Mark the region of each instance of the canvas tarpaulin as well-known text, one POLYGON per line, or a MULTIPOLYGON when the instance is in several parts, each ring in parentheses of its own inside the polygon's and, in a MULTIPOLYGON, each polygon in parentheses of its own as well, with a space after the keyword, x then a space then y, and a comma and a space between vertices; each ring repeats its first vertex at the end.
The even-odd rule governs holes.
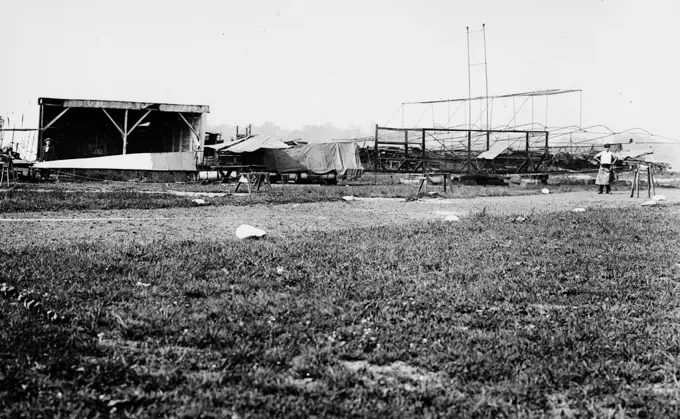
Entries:
POLYGON ((357 145, 353 142, 330 142, 332 143, 309 144, 286 149, 272 150, 263 150, 264 158, 264 163, 268 170, 277 171, 281 173, 308 172, 319 175, 335 172, 338 177, 354 178, 362 174, 363 170, 357 151, 357 145))
POLYGON ((232 146, 224 148, 227 151, 233 153, 247 153, 254 152, 261 149, 286 149, 291 147, 279 140, 271 137, 253 136, 232 146))

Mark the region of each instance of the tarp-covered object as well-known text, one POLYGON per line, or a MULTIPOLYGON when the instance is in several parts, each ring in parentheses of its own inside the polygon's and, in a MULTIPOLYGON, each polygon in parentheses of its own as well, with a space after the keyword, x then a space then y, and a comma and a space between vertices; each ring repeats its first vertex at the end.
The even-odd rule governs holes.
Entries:
POLYGON ((121 170, 164 171, 196 171, 195 156, 195 152, 172 152, 170 153, 140 153, 86 158, 45 161, 35 163, 34 168, 39 169, 88 169, 121 170))
POLYGON ((268 170, 276 171, 283 173, 308 172, 319 175, 335 172, 339 178, 352 178, 360 176, 363 170, 357 151, 357 144, 353 142, 329 142, 331 143, 308 144, 287 149, 271 150, 263 150, 264 163, 268 170))
POLYGON ((225 150, 232 153, 245 153, 254 152, 261 149, 286 149, 291 147, 280 140, 271 137, 253 136, 230 147, 226 147, 225 150))

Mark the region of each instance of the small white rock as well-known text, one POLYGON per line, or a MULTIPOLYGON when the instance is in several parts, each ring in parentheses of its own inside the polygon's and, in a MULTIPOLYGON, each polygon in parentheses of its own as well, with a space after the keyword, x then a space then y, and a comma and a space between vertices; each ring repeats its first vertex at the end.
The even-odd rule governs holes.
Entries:
POLYGON ((579 213, 579 212, 583 212, 587 211, 583 208, 575 208, 571 211, 579 213))
POLYGON ((445 221, 451 222, 455 222, 460 221, 460 218, 458 216, 454 215, 449 215, 445 217, 445 221))
POLYGON ((263 230, 254 227, 249 225, 241 225, 236 229, 235 234, 239 239, 256 238, 264 237, 267 233, 263 230))
POLYGON ((134 285, 137 287, 142 287, 147 288, 145 287, 149 287, 152 285, 149 283, 144 283, 140 281, 139 281, 134 285))
POLYGON ((665 201, 666 199, 665 195, 656 195, 652 197, 652 200, 657 201, 665 201))
POLYGON ((208 205, 208 204, 205 200, 198 198, 197 199, 193 199, 192 202, 199 206, 208 205))
POLYGON ((544 187, 541 191, 542 194, 548 194, 550 193, 549 189, 545 188, 544 187))
POLYGON ((647 201, 641 204, 643 206, 653 206, 657 205, 657 201, 653 200, 649 200, 651 201, 647 201))
POLYGON ((354 200, 354 196, 343 196, 342 199, 346 201, 350 201, 354 200))

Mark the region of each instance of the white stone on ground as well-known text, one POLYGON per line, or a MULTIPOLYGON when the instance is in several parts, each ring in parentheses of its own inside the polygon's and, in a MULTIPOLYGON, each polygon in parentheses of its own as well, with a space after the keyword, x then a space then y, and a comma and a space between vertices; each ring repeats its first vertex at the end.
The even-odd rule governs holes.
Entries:
POLYGON ((665 195, 656 195, 652 197, 652 200, 657 201, 665 201, 666 199, 665 195))
POLYGON ((657 201, 653 200, 649 200, 651 201, 647 201, 641 204, 643 206, 653 206, 657 205, 657 201))
POLYGON ((192 202, 199 206, 208 205, 208 201, 207 203, 205 200, 198 198, 200 199, 193 199, 192 202))
POLYGON ((541 193, 545 194, 549 194, 550 193, 549 189, 545 188, 544 187, 541 191, 541 193))
POLYGON ((445 221, 452 222, 460 221, 460 218, 458 216, 454 215, 449 215, 445 217, 445 221))
POLYGON ((354 200, 354 196, 343 196, 342 199, 346 201, 350 201, 354 200))
POLYGON ((571 211, 576 212, 584 212, 587 211, 583 208, 575 208, 571 211))
POLYGON ((236 229, 235 234, 239 239, 258 238, 265 236, 267 233, 263 230, 254 227, 249 225, 241 225, 236 229))

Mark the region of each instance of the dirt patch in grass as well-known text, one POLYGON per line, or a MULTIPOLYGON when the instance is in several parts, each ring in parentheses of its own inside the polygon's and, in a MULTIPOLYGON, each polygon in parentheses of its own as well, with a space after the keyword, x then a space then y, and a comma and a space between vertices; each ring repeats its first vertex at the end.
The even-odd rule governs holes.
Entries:
MULTIPOLYGON (((643 200, 629 198, 627 194, 598 195, 588 191, 557 194, 516 197, 486 197, 470 199, 426 199, 410 202, 385 199, 314 203, 242 206, 226 205, 205 207, 87 211, 36 212, 5 214, 0 221, 0 237, 7 246, 18 247, 33 244, 50 244, 58 246, 76 243, 100 241, 113 244, 148 243, 160 241, 205 240, 220 242, 237 240, 233 232, 240 224, 248 224, 266 230, 270 237, 283 238, 314 231, 336 231, 353 228, 399 225, 415 221, 439 221, 450 215, 465 217, 489 215, 507 217, 508 223, 520 215, 530 223, 533 214, 552 213, 582 207, 589 211, 601 209, 626 208, 637 208, 643 200)), ((660 205, 670 207, 680 202, 680 190, 663 190, 668 199, 660 205)), ((670 218, 679 216, 677 211, 667 213, 670 218)))

